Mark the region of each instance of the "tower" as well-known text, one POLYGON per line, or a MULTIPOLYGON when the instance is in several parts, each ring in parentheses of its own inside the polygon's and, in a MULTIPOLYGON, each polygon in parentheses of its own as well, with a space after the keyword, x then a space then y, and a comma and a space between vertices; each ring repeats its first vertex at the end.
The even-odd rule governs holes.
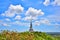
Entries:
POLYGON ((32 23, 32 19, 30 22, 30 27, 29 31, 32 32, 33 32, 32 23))

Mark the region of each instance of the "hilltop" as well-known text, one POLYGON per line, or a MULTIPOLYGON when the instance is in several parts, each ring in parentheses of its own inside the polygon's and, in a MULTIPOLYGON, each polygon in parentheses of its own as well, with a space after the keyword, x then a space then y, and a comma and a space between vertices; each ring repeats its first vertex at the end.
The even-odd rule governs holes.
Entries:
POLYGON ((57 40, 57 38, 55 38, 43 32, 20 32, 22 33, 16 32, 10 32, 4 31, 0 33, 0 40, 57 40))

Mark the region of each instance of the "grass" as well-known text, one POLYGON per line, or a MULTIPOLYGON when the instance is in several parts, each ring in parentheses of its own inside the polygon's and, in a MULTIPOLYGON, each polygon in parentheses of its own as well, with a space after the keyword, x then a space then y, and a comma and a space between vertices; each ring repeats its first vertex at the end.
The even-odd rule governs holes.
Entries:
POLYGON ((39 32, 20 32, 22 33, 16 32, 11 31, 13 32, 6 31, 4 31, 0 33, 0 40, 60 40, 58 38, 60 37, 55 37, 45 34, 47 33, 39 32))

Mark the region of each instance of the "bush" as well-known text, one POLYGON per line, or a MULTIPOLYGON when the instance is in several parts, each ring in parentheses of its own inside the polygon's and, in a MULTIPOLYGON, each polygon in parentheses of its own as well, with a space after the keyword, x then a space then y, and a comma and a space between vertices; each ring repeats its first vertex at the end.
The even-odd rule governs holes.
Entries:
POLYGON ((2 31, 4 32, 0 33, 0 40, 59 40, 56 38, 51 36, 46 34, 47 33, 39 32, 20 32, 22 33, 15 32, 11 31, 13 32, 6 31, 2 31))

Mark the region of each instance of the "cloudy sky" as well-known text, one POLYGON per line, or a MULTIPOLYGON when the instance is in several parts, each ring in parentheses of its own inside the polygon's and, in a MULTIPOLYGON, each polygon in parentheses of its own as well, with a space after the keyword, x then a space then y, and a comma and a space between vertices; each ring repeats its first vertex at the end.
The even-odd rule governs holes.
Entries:
POLYGON ((0 30, 8 30, 13 31, 11 30, 16 31, 23 32, 24 31, 28 31, 29 30, 30 22, 31 18, 32 20, 32 22, 34 31, 38 31, 47 32, 60 32, 60 0, 0 0, 0 30))

